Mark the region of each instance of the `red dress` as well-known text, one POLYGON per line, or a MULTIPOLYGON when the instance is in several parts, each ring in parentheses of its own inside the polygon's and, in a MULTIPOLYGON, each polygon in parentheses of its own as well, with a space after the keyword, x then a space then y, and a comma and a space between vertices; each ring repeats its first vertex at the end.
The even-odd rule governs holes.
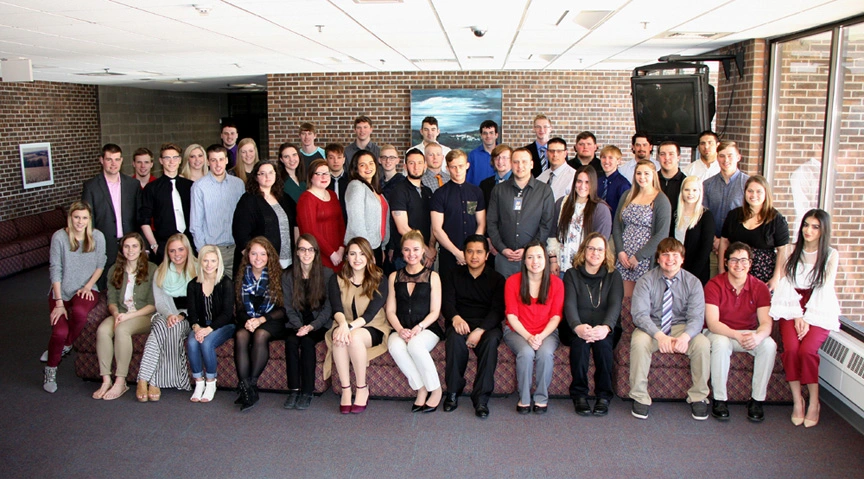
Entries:
POLYGON ((341 270, 341 262, 339 267, 334 266, 330 258, 333 252, 337 251, 343 244, 346 228, 340 204, 334 193, 330 192, 330 201, 323 201, 308 190, 300 195, 297 205, 297 223, 300 234, 308 233, 314 236, 319 243, 321 259, 323 265, 335 271, 341 270))

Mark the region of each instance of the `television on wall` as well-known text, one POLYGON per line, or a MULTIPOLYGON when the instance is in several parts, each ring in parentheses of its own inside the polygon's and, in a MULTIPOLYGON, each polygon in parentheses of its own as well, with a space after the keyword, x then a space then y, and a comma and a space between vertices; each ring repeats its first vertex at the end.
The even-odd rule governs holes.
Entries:
POLYGON ((709 130, 714 113, 714 90, 709 83, 707 66, 698 64, 669 62, 639 67, 633 71, 631 82, 635 125, 637 131, 646 133, 654 145, 667 141, 674 141, 683 146, 697 147, 700 132, 709 130), (691 69, 694 73, 684 73, 691 69))

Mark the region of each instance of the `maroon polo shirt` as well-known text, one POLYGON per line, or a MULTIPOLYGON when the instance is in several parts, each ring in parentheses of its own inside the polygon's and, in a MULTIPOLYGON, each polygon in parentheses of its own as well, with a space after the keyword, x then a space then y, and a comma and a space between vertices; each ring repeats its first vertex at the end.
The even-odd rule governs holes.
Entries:
POLYGON ((757 309, 761 307, 770 307, 771 301, 770 292, 766 284, 749 274, 740 294, 736 293, 728 278, 728 273, 722 273, 712 278, 705 286, 705 303, 717 306, 719 310, 719 321, 734 330, 756 330, 759 325, 757 314, 757 309))

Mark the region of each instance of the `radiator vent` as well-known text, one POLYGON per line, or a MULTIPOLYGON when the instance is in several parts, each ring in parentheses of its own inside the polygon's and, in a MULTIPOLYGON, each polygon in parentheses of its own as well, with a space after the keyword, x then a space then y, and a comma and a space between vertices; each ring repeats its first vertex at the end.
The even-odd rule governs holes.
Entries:
POLYGON ((852 353, 852 356, 849 362, 848 367, 850 372, 864 379, 864 357, 856 353, 852 353))
POLYGON ((829 336, 823 344, 821 348, 823 352, 841 363, 845 363, 846 356, 849 352, 849 348, 833 338, 829 336))

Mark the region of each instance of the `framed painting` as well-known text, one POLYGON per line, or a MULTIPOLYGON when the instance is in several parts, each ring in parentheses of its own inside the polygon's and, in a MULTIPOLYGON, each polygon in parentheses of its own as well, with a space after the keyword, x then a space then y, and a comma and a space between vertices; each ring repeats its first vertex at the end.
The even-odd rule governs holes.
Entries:
POLYGON ((24 189, 29 189, 38 187, 54 185, 53 170, 50 143, 32 143, 19 145, 23 185, 24 189))
POLYGON ((451 148, 461 149, 467 153, 481 144, 479 129, 483 120, 494 120, 499 126, 499 139, 501 134, 502 114, 502 89, 436 89, 432 90, 411 90, 411 145, 419 144, 422 140, 420 131, 423 119, 428 116, 435 117, 438 121, 439 131, 438 142, 451 148))

